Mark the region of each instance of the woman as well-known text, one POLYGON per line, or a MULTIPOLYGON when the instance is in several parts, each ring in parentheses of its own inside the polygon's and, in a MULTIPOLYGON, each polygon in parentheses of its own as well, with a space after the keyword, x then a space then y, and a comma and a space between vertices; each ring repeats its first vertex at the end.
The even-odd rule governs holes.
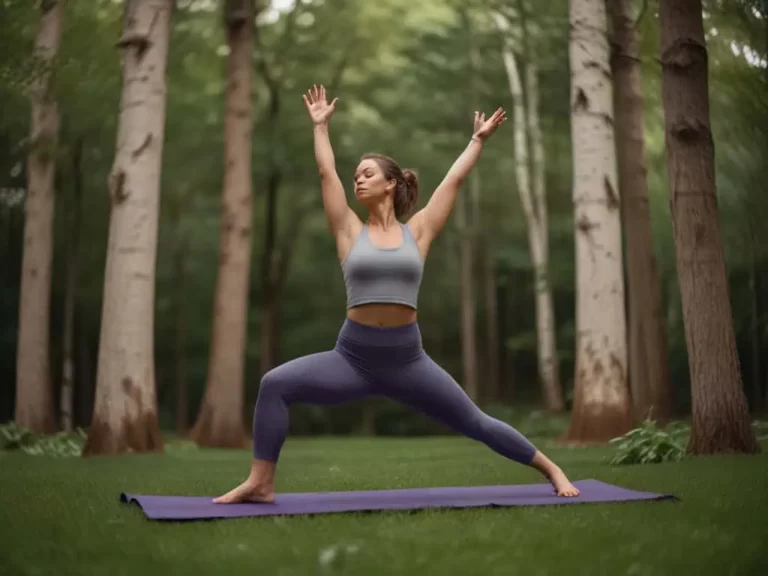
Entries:
POLYGON ((369 212, 364 224, 347 204, 343 186, 337 174, 327 127, 339 98, 328 104, 324 86, 314 87, 302 97, 314 127, 314 149, 321 180, 322 198, 330 230, 334 237, 346 285, 348 313, 333 350, 294 359, 269 371, 262 380, 255 409, 253 428, 253 461, 248 480, 213 502, 273 502, 275 466, 288 429, 288 412, 290 403, 338 404, 377 394, 388 397, 420 411, 514 461, 536 468, 552 483, 557 494, 568 498, 580 494, 560 469, 512 427, 483 413, 446 371, 433 362, 423 349, 416 317, 417 298, 424 264, 430 245, 448 221, 458 190, 480 156, 484 143, 506 118, 501 107, 488 119, 475 111, 473 135, 466 150, 460 155, 426 205, 403 225, 397 219, 406 217, 417 202, 417 177, 411 170, 403 170, 390 158, 380 155, 365 155, 354 172, 354 196, 369 212))

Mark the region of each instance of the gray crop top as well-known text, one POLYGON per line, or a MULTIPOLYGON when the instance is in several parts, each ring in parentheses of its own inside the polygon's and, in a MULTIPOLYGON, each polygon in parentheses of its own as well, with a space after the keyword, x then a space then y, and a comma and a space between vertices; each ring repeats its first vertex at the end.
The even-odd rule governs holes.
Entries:
POLYGON ((374 245, 370 239, 367 225, 363 224, 363 228, 342 264, 347 296, 347 308, 370 303, 392 303, 403 304, 416 309, 419 289, 423 272, 423 263, 419 249, 407 225, 399 223, 403 231, 403 243, 397 248, 381 248, 374 245))

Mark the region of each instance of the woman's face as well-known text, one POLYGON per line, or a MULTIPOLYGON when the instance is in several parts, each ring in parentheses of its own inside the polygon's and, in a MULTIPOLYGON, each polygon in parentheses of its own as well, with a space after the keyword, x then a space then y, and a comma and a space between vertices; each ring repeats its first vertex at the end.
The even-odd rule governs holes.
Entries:
POLYGON ((386 179, 384 174, 377 162, 371 158, 362 160, 355 171, 354 180, 354 190, 356 198, 363 204, 366 205, 380 201, 387 195, 393 192, 395 185, 395 181, 386 179))

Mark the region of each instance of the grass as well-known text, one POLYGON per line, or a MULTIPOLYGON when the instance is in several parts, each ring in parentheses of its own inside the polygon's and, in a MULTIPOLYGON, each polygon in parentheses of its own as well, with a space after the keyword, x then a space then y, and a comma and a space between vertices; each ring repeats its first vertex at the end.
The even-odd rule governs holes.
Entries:
MULTIPOLYGON (((30 456, 20 453, 0 453, 0 575, 95 574, 146 576, 157 574, 252 574, 289 575, 337 574, 534 575, 538 574, 660 576, 679 570, 699 576, 768 574, 768 496, 768 444, 757 457, 732 456, 690 459, 678 463, 617 467, 609 466, 610 448, 557 448, 542 440, 538 444, 575 479, 595 478, 634 489, 675 493, 680 501, 517 508, 372 513, 174 523, 147 521, 137 507, 118 503, 119 492, 215 496, 242 480, 248 466, 248 451, 184 450, 172 443, 166 455, 132 455, 89 459, 30 456)), ((418 439, 290 439, 286 445, 278 474, 278 491, 356 490, 431 486, 540 482, 537 473, 509 462, 473 442, 460 438, 422 438, 418 439)))

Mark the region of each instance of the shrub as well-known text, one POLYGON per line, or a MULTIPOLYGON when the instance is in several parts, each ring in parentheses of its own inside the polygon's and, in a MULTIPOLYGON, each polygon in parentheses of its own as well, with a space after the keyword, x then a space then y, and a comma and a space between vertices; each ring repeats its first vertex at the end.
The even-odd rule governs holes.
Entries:
POLYGON ((623 465, 657 463, 669 461, 679 461, 685 457, 684 436, 689 433, 689 427, 683 424, 671 425, 665 429, 658 428, 655 421, 648 418, 642 422, 640 426, 620 437, 614 438, 610 442, 616 445, 617 451, 610 464, 623 465))
POLYGON ((62 457, 80 456, 86 436, 86 432, 81 427, 70 433, 61 432, 51 435, 43 435, 34 433, 13 422, 0 425, 0 449, 5 451, 18 450, 31 455, 42 455, 62 457))

